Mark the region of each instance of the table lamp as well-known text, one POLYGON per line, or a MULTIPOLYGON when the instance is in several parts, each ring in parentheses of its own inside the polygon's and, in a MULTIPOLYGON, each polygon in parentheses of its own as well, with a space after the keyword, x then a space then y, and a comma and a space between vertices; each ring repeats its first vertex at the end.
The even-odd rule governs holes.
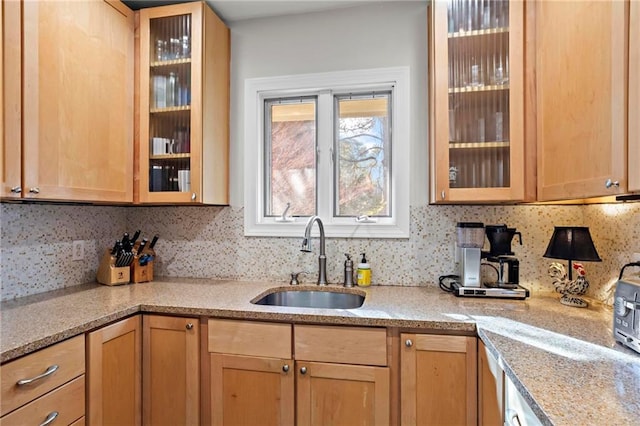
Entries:
POLYGON ((589 304, 579 296, 585 293, 589 285, 585 277, 585 272, 582 264, 576 263, 572 265, 572 261, 602 261, 597 252, 591 237, 588 227, 564 227, 556 226, 545 253, 542 257, 557 259, 568 260, 568 278, 563 264, 554 261, 549 268, 549 275, 554 278, 553 283, 557 292, 562 294, 560 301, 563 305, 578 307, 585 307, 589 304), (578 277, 573 281, 573 268, 577 271, 578 277))

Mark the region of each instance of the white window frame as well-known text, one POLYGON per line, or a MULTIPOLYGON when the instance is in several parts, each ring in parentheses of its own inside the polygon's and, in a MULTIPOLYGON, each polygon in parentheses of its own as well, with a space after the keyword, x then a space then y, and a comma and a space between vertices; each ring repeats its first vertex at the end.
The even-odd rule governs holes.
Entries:
POLYGON ((333 147, 333 95, 350 91, 386 90, 393 87, 391 112, 392 116, 391 201, 391 217, 377 217, 372 221, 364 220, 357 221, 355 217, 333 217, 333 184, 317 187, 317 215, 323 220, 326 237, 378 238, 409 238, 410 150, 410 72, 408 67, 357 70, 249 79, 245 80, 244 125, 244 232, 245 236, 299 237, 303 235, 308 217, 264 217, 264 99, 318 94, 317 129, 318 144, 317 163, 317 182, 333 182, 333 165, 331 161, 329 147, 333 147))

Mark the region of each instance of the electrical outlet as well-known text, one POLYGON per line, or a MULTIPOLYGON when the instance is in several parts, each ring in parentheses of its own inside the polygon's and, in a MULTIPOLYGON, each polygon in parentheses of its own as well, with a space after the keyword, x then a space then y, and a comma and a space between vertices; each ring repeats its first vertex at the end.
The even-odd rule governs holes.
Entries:
POLYGON ((84 241, 80 240, 76 240, 78 241, 73 241, 72 256, 72 260, 76 261, 83 260, 84 258, 84 241))

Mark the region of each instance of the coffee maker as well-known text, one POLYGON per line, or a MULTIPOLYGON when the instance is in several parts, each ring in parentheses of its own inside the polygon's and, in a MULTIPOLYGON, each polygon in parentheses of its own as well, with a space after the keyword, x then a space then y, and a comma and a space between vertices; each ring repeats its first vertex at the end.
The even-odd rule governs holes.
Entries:
POLYGON ((529 291, 519 285, 519 262, 511 250, 511 242, 514 236, 518 235, 521 243, 521 234, 514 228, 509 228, 505 225, 490 225, 485 228, 484 223, 474 222, 458 222, 457 227, 455 253, 456 275, 444 275, 439 278, 441 288, 459 297, 522 299, 529 297, 529 291), (481 269, 490 267, 496 270, 498 277, 496 281, 488 283, 482 279, 481 269), (485 240, 485 234, 489 240, 491 249, 487 252, 482 250, 485 240), (443 281, 447 279, 452 280, 449 287, 443 281), (497 267, 492 264, 497 263, 497 267))
POLYGON ((486 225, 486 235, 490 245, 490 251, 482 251, 482 258, 491 264, 497 264, 494 268, 497 272, 497 278, 495 282, 485 282, 486 287, 516 288, 519 283, 519 260, 515 257, 511 247, 513 237, 517 235, 520 245, 522 245, 522 238, 521 233, 514 228, 510 228, 505 225, 486 225))

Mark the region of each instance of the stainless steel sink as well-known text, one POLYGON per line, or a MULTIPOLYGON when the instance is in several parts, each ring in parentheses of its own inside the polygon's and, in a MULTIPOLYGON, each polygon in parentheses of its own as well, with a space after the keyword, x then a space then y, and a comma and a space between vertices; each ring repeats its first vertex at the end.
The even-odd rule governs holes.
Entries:
POLYGON ((352 309, 361 307, 365 299, 364 295, 353 293, 326 291, 310 290, 293 290, 277 291, 266 295, 257 300, 251 302, 255 304, 264 305, 329 309, 352 309))

